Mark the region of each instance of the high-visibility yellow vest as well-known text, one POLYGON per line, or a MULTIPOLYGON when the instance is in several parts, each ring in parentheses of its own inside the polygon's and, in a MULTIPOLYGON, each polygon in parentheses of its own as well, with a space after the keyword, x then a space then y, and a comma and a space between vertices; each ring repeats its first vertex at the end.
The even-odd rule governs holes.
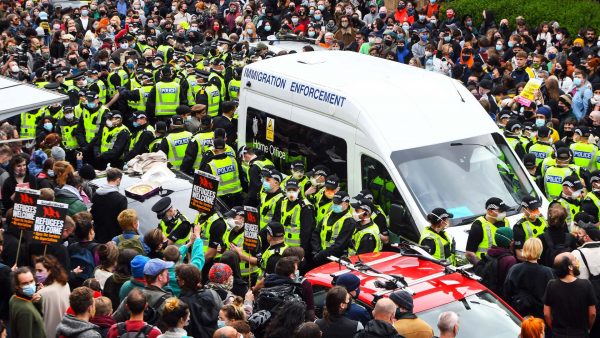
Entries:
POLYGON ((380 237, 380 233, 379 229, 377 225, 371 222, 371 225, 361 230, 356 229, 352 237, 351 242, 349 249, 349 255, 356 255, 360 247, 361 242, 363 237, 368 234, 372 235, 375 239, 376 243, 376 246, 373 252, 380 252, 382 248, 382 243, 380 237))
POLYGON ((154 134, 155 129, 151 126, 151 125, 147 124, 142 129, 138 130, 135 136, 132 140, 130 144, 129 150, 132 150, 137 143, 138 143, 140 138, 143 133, 143 132, 148 131, 152 132, 154 134))
POLYGON ((552 166, 547 169, 544 178, 544 182, 546 190, 547 197, 550 199, 554 199, 558 198, 561 194, 562 190, 562 183, 564 178, 572 174, 573 170, 569 167, 562 167, 552 166))
POLYGON ((101 104, 106 104, 107 102, 107 98, 108 90, 103 80, 98 79, 95 83, 96 83, 99 89, 98 97, 101 104))
POLYGON ((561 197, 552 201, 554 202, 552 203, 556 202, 560 203, 567 212, 566 219, 566 221, 570 230, 571 226, 571 225, 574 220, 574 216, 578 213, 580 209, 579 205, 572 204, 568 202, 568 201, 561 197))
POLYGON ((20 131, 20 138, 35 138, 36 134, 36 130, 38 119, 43 116, 43 112, 41 109, 34 113, 26 112, 21 114, 20 118, 21 122, 20 131))
POLYGON ((140 99, 137 101, 129 101, 128 103, 129 105, 133 110, 145 112, 147 103, 148 97, 152 89, 152 86, 142 86, 137 88, 139 95, 140 99))
POLYGON ((326 214, 327 214, 332 211, 333 200, 329 200, 328 202, 321 205, 321 201, 325 198, 326 199, 325 194, 324 196, 325 188, 323 187, 316 193, 314 198, 315 200, 316 214, 316 218, 317 224, 321 222, 324 218, 326 214))
POLYGON ((129 80, 129 75, 124 69, 120 68, 119 69, 108 74, 108 94, 111 98, 116 94, 117 90, 117 89, 114 85, 111 80, 114 76, 118 76, 119 80, 119 86, 124 88, 127 84, 129 80))
POLYGON ((537 225, 533 223, 525 218, 522 219, 523 221, 519 223, 523 230, 525 234, 525 241, 530 238, 538 237, 542 235, 547 227, 547 222, 544 218, 540 216, 538 219, 540 220, 540 225, 537 225))
MULTIPOLYGON (((231 243, 242 249, 242 255, 250 256, 250 253, 245 249, 244 245, 244 233, 243 231, 237 235, 232 239, 230 239, 231 229, 228 228, 223 236, 224 240, 225 247, 230 247, 231 243)), ((252 274, 260 274, 261 270, 259 266, 255 265, 251 265, 246 261, 240 259, 240 268, 242 277, 248 278, 247 277, 252 274)), ((258 246, 260 248, 260 242, 258 246)))
POLYGON ((220 83, 218 87, 219 91, 221 97, 225 97, 226 91, 225 82, 223 78, 221 76, 214 72, 211 72, 208 79, 209 82, 213 82, 211 80, 216 77, 220 83))
POLYGON ((175 169, 179 169, 182 163, 183 159, 185 155, 185 151, 192 135, 189 131, 181 131, 177 132, 168 134, 165 138, 169 144, 168 160, 172 165, 175 169))
POLYGON ((352 217, 349 207, 345 212, 345 214, 332 224, 329 224, 329 219, 334 212, 327 213, 323 219, 320 233, 321 245, 322 251, 332 246, 339 235, 343 226, 345 220, 352 217))
MULTIPOLYGON (((492 246, 495 245, 495 240, 494 236, 497 229, 496 225, 488 221, 483 215, 477 218, 481 223, 483 232, 483 238, 479 245, 477 249, 476 256, 480 259, 485 255, 492 246)), ((505 217, 504 222, 504 226, 508 227, 510 226, 508 221, 505 217)))
POLYGON ((588 192, 585 197, 584 200, 590 200, 596 206, 598 210, 598 214, 596 215, 592 215, 596 217, 596 220, 600 220, 600 200, 594 192, 588 192))
POLYGON ((241 84, 241 80, 233 79, 229 82, 228 88, 228 92, 230 99, 230 100, 234 100, 238 99, 241 84))
POLYGON ((175 110, 180 104, 180 86, 176 82, 172 81, 170 82, 158 82, 155 87, 156 88, 155 109, 155 116, 170 116, 175 115, 175 110))
MULTIPOLYGON (((200 214, 197 215, 195 223, 200 225, 203 242, 203 248, 205 255, 208 250, 210 241, 211 241, 210 237, 210 233, 212 226, 214 222, 220 219, 220 216, 215 212, 207 219, 203 222, 200 222, 199 218, 200 214)), ((214 258, 215 260, 219 259, 223 254, 218 251, 214 258)))
POLYGON ((283 255, 283 253, 288 246, 284 244, 285 245, 274 248, 269 247, 262 255, 260 263, 262 270, 266 272, 267 270, 268 262, 271 257, 275 255, 283 255))
MULTIPOLYGON (((171 232, 168 232, 168 228, 164 220, 161 220, 160 224, 159 225, 164 235, 168 237, 170 233, 174 232, 184 221, 184 220, 187 221, 187 219, 182 213, 181 216, 176 219, 174 227, 171 230, 171 232)), ((182 245, 186 244, 189 240, 191 236, 191 228, 190 231, 186 236, 175 241, 176 246, 177 245, 182 245)))
POLYGON ((124 131, 125 132, 130 133, 127 127, 121 124, 120 126, 113 128, 110 131, 109 128, 104 128, 102 132, 102 137, 101 142, 100 153, 104 153, 112 149, 117 138, 117 135, 124 131))
POLYGON ((163 62, 166 64, 168 61, 168 54, 170 50, 173 50, 173 47, 169 45, 160 45, 157 49, 157 53, 162 53, 163 55, 163 62))
POLYGON ((189 75, 184 79, 186 80, 188 84, 187 95, 188 105, 191 106, 196 104, 195 98, 198 91, 200 91, 202 84, 198 83, 197 79, 195 75, 189 75))
POLYGON ((543 143, 539 142, 534 144, 529 148, 529 153, 531 153, 535 155, 536 159, 536 166, 539 166, 544 160, 546 158, 550 156, 554 153, 554 150, 551 145, 550 145, 543 143))
POLYGON ((60 126, 61 134, 61 142, 64 148, 70 150, 75 149, 78 147, 78 143, 76 138, 73 134, 77 127, 77 123, 73 125, 62 125, 60 126))
POLYGON ((439 260, 448 260, 451 264, 456 265, 455 247, 455 243, 451 236, 444 231, 445 237, 432 230, 431 231, 431 227, 426 227, 421 235, 419 244, 423 245, 422 244, 424 239, 429 239, 433 240, 436 246, 435 250, 436 251, 430 254, 435 258, 439 260))
POLYGON ((221 196, 238 193, 242 191, 241 181, 240 180, 237 162, 234 157, 228 156, 218 159, 212 159, 208 164, 211 169, 212 174, 219 177, 219 182, 217 196, 221 196))
POLYGON ((108 107, 102 106, 96 111, 92 113, 85 107, 83 107, 82 112, 82 118, 85 132, 85 136, 86 142, 90 143, 96 135, 100 129, 100 124, 102 120, 103 114, 109 111, 108 107))
POLYGON ((207 114, 212 117, 218 116, 219 111, 219 107, 222 96, 219 91, 218 87, 213 84, 209 84, 203 89, 206 91, 208 103, 207 108, 207 114))
POLYGON ((302 208, 311 204, 307 199, 301 200, 290 208, 288 206, 291 202, 286 198, 284 198, 281 204, 281 217, 280 222, 284 227, 285 230, 284 241, 286 245, 292 247, 296 247, 301 245, 301 216, 302 208))
POLYGON ((598 148, 595 144, 577 142, 570 145, 570 149, 572 150, 573 154, 573 164, 586 168, 590 171, 594 171, 596 167, 596 163, 598 156, 598 148))
POLYGON ((260 202, 261 202, 259 210, 260 214, 260 228, 261 230, 266 227, 267 224, 270 223, 274 215, 276 205, 278 201, 284 197, 281 191, 273 196, 267 200, 268 194, 263 190, 261 190, 260 195, 260 202))

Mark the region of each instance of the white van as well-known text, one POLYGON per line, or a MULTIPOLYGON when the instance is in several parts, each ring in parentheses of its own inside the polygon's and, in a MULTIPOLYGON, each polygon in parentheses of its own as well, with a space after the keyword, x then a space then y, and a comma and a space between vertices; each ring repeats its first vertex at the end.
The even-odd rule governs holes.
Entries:
POLYGON ((417 242, 420 232, 427 224, 426 215, 436 207, 444 207, 455 215, 450 232, 456 240, 458 251, 464 251, 471 222, 485 212, 484 202, 490 197, 501 197, 510 207, 511 225, 517 221, 521 197, 528 194, 539 197, 547 208, 547 203, 542 193, 533 182, 497 127, 471 93, 455 80, 432 72, 357 53, 327 51, 293 54, 254 63, 244 67, 240 95, 238 136, 240 145, 246 144, 263 150, 285 174, 289 173, 288 163, 301 158, 309 169, 318 164, 325 164, 338 175, 352 197, 363 189, 371 189, 377 201, 389 213, 391 231, 417 242))

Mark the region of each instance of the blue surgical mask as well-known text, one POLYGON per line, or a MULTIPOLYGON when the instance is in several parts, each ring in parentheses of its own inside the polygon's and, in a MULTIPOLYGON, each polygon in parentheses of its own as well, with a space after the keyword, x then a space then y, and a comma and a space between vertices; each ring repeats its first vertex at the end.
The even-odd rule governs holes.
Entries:
POLYGON ((51 169, 50 168, 47 172, 48 176, 50 177, 54 177, 55 175, 54 171, 51 169))
POLYGON ((556 58, 556 53, 549 53, 548 56, 549 59, 552 60, 556 58))
POLYGON ((268 181, 267 183, 266 179, 264 182, 263 180, 262 186, 264 191, 269 191, 271 190, 271 186, 270 185, 268 181))
POLYGON ((225 321, 221 320, 218 320, 217 324, 218 328, 222 328, 226 326, 225 321))
POLYGON ((447 43, 451 41, 451 36, 445 36, 444 39, 445 42, 447 43))
POLYGON ((96 108, 96 103, 94 102, 88 102, 87 104, 88 108, 92 108, 90 109, 96 108))
POLYGON ((134 128, 137 128, 141 125, 136 121, 134 121, 132 124, 134 128))
POLYGON ((315 20, 319 21, 320 19, 321 21, 321 15, 314 15, 315 20))
POLYGON ((508 47, 511 48, 514 46, 514 42, 510 41, 508 41, 508 47))
POLYGON ((426 42, 427 42, 429 37, 427 35, 423 35, 419 38, 421 38, 421 41, 426 42))
POLYGON ((315 31, 308 31, 308 36, 311 37, 311 38, 315 36, 315 31))
POLYGON ((536 119, 535 123, 537 127, 541 127, 545 125, 546 124, 546 120, 544 119, 536 119))
POLYGON ((22 290, 23 294, 29 297, 31 297, 35 294, 36 290, 36 286, 35 282, 32 283, 27 285, 22 288, 22 290))
POLYGON ((53 124, 48 122, 43 124, 43 128, 48 131, 51 131, 53 127, 53 124))
POLYGON ((127 62, 127 68, 132 69, 136 66, 135 65, 133 62, 129 62, 128 64, 127 62))
POLYGON ((573 84, 578 87, 579 86, 580 86, 582 82, 581 78, 574 78, 573 80, 573 84))
POLYGON ((326 8, 325 7, 324 5, 318 5, 318 7, 317 8, 322 11, 326 8))
POLYGON ((266 26, 265 25, 264 30, 268 32, 271 31, 271 26, 266 26))
POLYGON ((503 46, 499 44, 498 45, 497 43, 496 48, 497 51, 501 51, 503 48, 503 46))
POLYGON ((343 208, 341 204, 332 204, 332 212, 335 213, 341 213, 343 210, 343 208))

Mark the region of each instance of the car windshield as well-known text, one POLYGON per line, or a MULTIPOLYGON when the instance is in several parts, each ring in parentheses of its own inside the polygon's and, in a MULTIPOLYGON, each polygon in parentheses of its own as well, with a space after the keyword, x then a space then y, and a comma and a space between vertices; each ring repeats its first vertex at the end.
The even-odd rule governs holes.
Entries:
POLYGON ((453 225, 464 224, 485 213, 485 201, 491 197, 499 197, 510 207, 514 215, 523 196, 528 195, 537 196, 531 183, 509 146, 499 134, 494 133, 451 142, 392 152, 391 157, 424 216, 436 207, 443 207, 454 214, 453 225))
POLYGON ((416 314, 431 326, 437 329, 438 316, 443 312, 452 311, 458 314, 459 318, 459 337, 470 338, 517 337, 520 333, 521 320, 497 299, 486 290, 477 294, 469 296, 461 300, 450 303, 416 314))

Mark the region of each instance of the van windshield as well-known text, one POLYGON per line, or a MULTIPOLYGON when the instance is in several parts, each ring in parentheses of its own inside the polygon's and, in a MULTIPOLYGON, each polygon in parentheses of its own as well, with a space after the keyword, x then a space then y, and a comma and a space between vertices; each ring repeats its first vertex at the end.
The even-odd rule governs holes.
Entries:
POLYGON ((485 201, 491 197, 499 197, 512 209, 509 215, 517 212, 518 206, 523 196, 530 195, 538 197, 527 176, 527 172, 523 171, 510 147, 498 133, 494 133, 451 142, 392 152, 391 158, 424 216, 435 208, 442 207, 454 214, 453 225, 465 224, 485 213, 485 201))

